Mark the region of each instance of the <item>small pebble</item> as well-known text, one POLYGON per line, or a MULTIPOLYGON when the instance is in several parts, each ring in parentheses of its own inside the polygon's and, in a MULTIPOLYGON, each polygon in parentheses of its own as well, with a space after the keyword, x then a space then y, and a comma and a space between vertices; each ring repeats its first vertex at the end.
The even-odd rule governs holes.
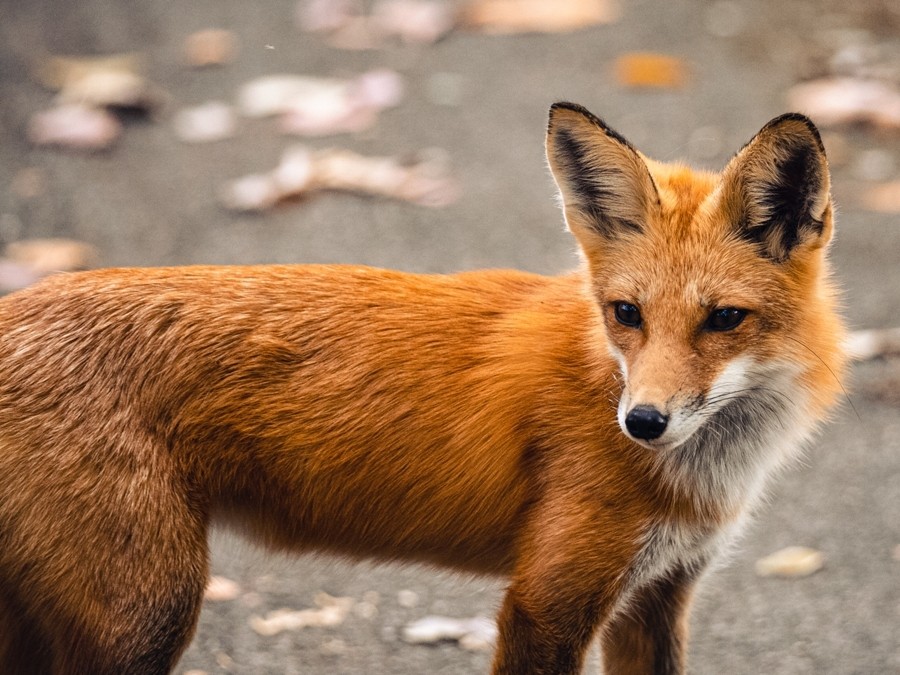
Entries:
POLYGON ((419 597, 417 593, 411 590, 403 589, 398 592, 397 597, 397 601, 400 606, 408 609, 416 607, 419 602, 419 597))
POLYGON ((234 660, 227 654, 223 652, 217 652, 215 656, 216 663, 222 668, 227 670, 231 669, 234 665, 234 660))
POLYGON ((213 602, 233 600, 240 594, 240 586, 233 580, 220 576, 212 575, 209 580, 204 595, 204 599, 213 602))

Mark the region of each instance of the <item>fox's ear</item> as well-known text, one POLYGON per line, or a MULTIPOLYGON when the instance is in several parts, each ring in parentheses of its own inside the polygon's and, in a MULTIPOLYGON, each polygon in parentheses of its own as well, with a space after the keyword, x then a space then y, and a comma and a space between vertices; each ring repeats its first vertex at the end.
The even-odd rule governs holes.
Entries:
POLYGON ((830 239, 832 224, 829 169, 820 135, 814 124, 806 117, 797 113, 788 113, 772 120, 732 159, 723 173, 722 196, 727 218, 737 227, 740 237, 757 244, 762 255, 779 262, 785 262, 798 245, 822 246, 830 239))
POLYGON ((550 168, 561 195, 566 221, 570 229, 584 245, 584 236, 599 235, 609 240, 624 232, 640 232, 650 209, 660 201, 646 163, 627 141, 584 108, 575 104, 560 102, 550 108, 546 148, 550 168))

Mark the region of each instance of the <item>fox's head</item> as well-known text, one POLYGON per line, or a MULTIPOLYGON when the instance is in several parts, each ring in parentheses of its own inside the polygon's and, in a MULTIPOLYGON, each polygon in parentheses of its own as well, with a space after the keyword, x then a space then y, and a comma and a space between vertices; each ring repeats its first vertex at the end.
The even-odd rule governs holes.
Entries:
POLYGON ((768 424, 784 425, 783 434, 807 433, 838 392, 844 363, 841 348, 842 330, 828 282, 826 251, 834 229, 828 165, 820 136, 809 118, 791 113, 772 120, 735 155, 719 175, 651 161, 591 113, 575 104, 559 103, 551 107, 547 141, 548 162, 561 194, 566 222, 585 256, 589 292, 599 307, 600 338, 620 366, 622 386, 617 418, 624 433, 642 445, 666 451, 683 445, 701 430, 714 435, 754 433, 752 418, 769 412, 768 424))

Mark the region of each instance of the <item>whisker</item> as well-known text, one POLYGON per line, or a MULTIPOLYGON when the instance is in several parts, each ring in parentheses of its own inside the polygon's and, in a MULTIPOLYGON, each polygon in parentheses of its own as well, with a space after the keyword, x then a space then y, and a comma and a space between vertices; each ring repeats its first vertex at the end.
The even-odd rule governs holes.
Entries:
POLYGON ((832 376, 839 386, 859 422, 863 422, 851 398, 841 382, 827 362, 823 359, 810 347, 800 340, 790 335, 786 335, 787 338, 795 342, 805 348, 819 360, 832 376))

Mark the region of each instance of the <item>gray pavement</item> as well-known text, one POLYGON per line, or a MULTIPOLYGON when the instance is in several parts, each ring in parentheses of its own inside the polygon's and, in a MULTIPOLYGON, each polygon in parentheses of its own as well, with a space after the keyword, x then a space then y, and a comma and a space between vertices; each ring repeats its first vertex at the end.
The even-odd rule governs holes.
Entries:
MULTIPOLYGON (((0 241, 55 235, 83 239, 99 247, 103 265, 295 262, 354 262, 419 271, 441 272, 487 266, 555 273, 575 266, 574 245, 563 229, 541 147, 549 103, 563 98, 585 104, 649 155, 717 168, 767 120, 785 110, 784 92, 795 80, 817 73, 838 44, 859 39, 898 52, 900 16, 895 2, 784 2, 761 0, 743 3, 624 1, 620 22, 571 34, 492 37, 457 31, 435 46, 395 46, 376 52, 341 52, 292 27, 293 1, 197 0, 191 3, 127 0, 0 0, 0 241), (280 207, 264 216, 233 215, 216 204, 216 191, 226 179, 273 167, 286 142, 270 122, 242 122, 237 138, 208 146, 186 146, 175 138, 168 120, 133 122, 114 151, 96 156, 34 149, 23 139, 27 117, 50 104, 51 95, 30 79, 27 64, 41 52, 104 53, 134 50, 147 53, 150 76, 170 94, 175 108, 217 98, 233 100, 237 86, 252 77, 281 72, 347 76, 377 65, 395 68, 407 78, 408 94, 400 107, 384 114, 373 132, 313 141, 312 146, 340 145, 371 154, 396 154, 434 146, 447 149, 464 191, 458 204, 437 210, 332 193, 280 207), (685 58, 693 75, 686 89, 640 93, 620 87, 611 76, 612 59, 630 49, 660 51, 685 58), (180 44, 189 31, 210 26, 229 27, 239 35, 243 51, 233 66, 193 72, 181 65, 180 44), (46 171, 48 190, 32 198, 18 197, 10 187, 19 170, 32 166, 46 171), (711 5, 742 14, 741 31, 727 39, 708 32, 711 5), (444 105, 433 94, 446 73, 460 86, 457 104, 444 105)), ((693 613, 692 674, 900 674, 900 502, 900 374, 896 363, 880 362, 857 367, 851 399, 810 449, 805 462, 781 478, 727 566, 709 576, 693 613), (790 580, 757 578, 754 560, 791 543, 823 550, 826 568, 809 578, 790 580)), ((444 643, 431 647, 407 645, 398 638, 403 624, 429 614, 464 617, 494 613, 504 584, 416 567, 353 565, 323 557, 272 557, 222 533, 213 542, 213 571, 241 584, 239 599, 206 604, 196 638, 176 672, 198 669, 211 673, 484 673, 491 654, 444 643), (249 627, 249 618, 281 607, 308 608, 319 591, 362 599, 366 592, 378 592, 377 614, 351 615, 341 625, 260 636, 249 627), (419 599, 415 606, 401 606, 397 592, 412 589, 419 599)), ((872 175, 865 162, 876 156, 883 178, 898 178, 900 132, 851 129, 825 137, 836 151, 834 191, 840 210, 834 258, 853 327, 900 325, 900 228, 897 217, 861 210, 858 193, 872 175)))

